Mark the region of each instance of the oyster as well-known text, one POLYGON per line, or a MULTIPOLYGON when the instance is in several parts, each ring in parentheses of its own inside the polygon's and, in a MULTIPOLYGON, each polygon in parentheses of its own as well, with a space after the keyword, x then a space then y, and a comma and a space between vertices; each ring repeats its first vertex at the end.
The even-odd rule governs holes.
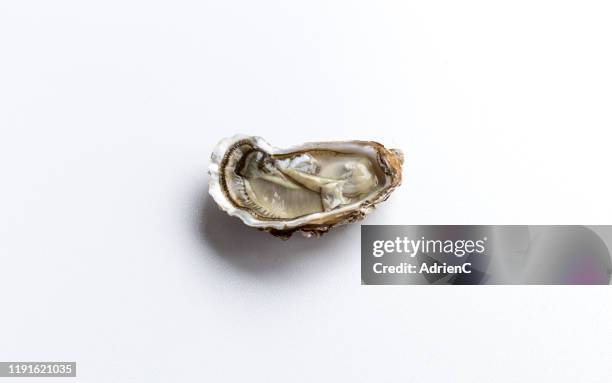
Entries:
POLYGON ((344 141, 307 143, 288 149, 279 149, 271 146, 260 137, 237 135, 222 140, 215 148, 211 157, 209 193, 220 207, 230 215, 238 217, 247 225, 267 231, 276 236, 287 238, 298 230, 307 236, 324 234, 333 227, 362 219, 379 203, 387 199, 391 192, 400 185, 403 158, 401 151, 388 149, 374 141, 344 141))

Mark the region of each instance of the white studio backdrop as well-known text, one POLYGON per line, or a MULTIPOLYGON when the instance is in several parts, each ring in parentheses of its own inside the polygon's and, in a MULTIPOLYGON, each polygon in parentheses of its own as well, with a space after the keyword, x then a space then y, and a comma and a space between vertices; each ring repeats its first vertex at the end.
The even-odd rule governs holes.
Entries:
POLYGON ((360 285, 359 225, 346 226, 320 239, 291 238, 287 243, 245 227, 217 210, 206 193, 209 154, 220 138, 237 133, 260 135, 276 146, 331 139, 373 139, 405 151, 404 184, 364 223, 379 224, 611 224, 612 32, 612 5, 606 1, 387 1, 373 2, 353 1, 5 1, 0 6, 0 361, 77 361, 77 382, 248 381, 257 382, 368 381, 449 382, 612 382, 612 293, 608 287, 380 287, 360 285))

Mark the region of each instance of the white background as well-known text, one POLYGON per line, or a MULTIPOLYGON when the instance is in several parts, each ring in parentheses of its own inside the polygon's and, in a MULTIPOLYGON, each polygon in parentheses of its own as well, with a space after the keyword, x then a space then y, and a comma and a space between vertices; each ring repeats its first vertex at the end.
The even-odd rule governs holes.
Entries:
POLYGON ((248 228, 219 212, 206 195, 209 154, 220 138, 236 133, 257 134, 280 147, 311 140, 374 139, 405 151, 405 182, 365 223, 372 224, 611 224, 612 12, 609 1, 258 1, 8 1, 0 4, 0 360, 76 360, 81 382, 313 382, 317 381, 490 382, 612 382, 612 291, 605 287, 377 287, 360 285, 359 224, 342 228, 321 239, 292 238, 288 243, 248 228))

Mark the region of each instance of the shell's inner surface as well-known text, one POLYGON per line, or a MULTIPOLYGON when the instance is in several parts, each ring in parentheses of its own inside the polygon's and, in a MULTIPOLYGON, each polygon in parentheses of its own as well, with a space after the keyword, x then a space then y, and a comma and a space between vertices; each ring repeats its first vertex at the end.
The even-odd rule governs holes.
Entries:
POLYGON ((228 152, 223 169, 224 189, 228 196, 236 206, 249 210, 264 219, 293 219, 310 214, 330 211, 365 199, 379 191, 383 185, 384 175, 376 164, 377 158, 375 152, 354 152, 319 149, 282 154, 270 154, 249 144, 237 145, 228 152))

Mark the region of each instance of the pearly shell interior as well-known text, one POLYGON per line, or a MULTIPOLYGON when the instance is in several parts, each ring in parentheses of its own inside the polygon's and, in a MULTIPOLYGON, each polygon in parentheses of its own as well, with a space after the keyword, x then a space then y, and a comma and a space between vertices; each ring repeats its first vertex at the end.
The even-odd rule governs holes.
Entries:
POLYGON ((239 208, 248 210, 263 220, 274 220, 293 219, 311 214, 331 211, 358 202, 378 193, 384 185, 384 174, 377 164, 377 153, 364 147, 347 146, 346 150, 315 149, 279 154, 270 154, 246 141, 235 145, 227 152, 222 167, 222 185, 225 192, 234 205, 239 208))

